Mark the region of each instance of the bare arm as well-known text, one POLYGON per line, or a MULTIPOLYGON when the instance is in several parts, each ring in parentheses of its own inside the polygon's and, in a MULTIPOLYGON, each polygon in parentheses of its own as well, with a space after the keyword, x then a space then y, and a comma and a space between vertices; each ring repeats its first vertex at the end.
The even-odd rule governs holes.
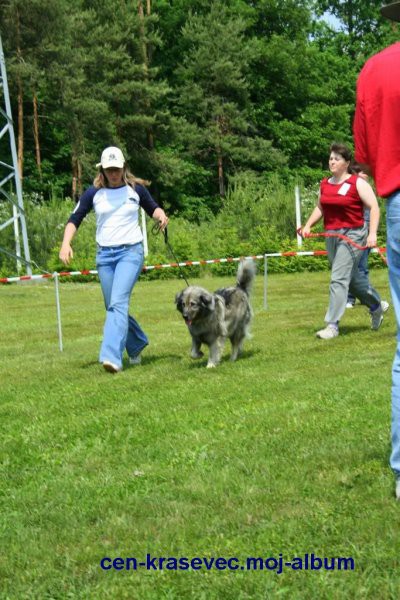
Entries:
POLYGON ((319 200, 318 203, 311 214, 305 225, 302 229, 302 233, 304 237, 310 233, 312 227, 318 222, 319 222, 323 215, 321 207, 319 200))
POLYGON ((61 248, 59 253, 59 257, 64 264, 68 265, 70 261, 73 257, 73 251, 71 246, 71 242, 77 230, 76 226, 72 223, 67 223, 64 232, 64 236, 61 248))
POLYGON ((370 248, 376 246, 377 240, 377 232, 379 224, 380 211, 374 191, 369 183, 360 177, 358 177, 356 184, 359 195, 365 207, 370 209, 370 215, 369 232, 367 240, 367 246, 370 248))

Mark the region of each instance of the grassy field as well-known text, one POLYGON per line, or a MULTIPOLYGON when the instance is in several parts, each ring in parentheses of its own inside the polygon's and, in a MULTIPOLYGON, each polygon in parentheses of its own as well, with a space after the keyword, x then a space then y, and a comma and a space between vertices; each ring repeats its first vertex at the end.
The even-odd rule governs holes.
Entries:
MULTIPOLYGON (((232 365, 225 350, 223 363, 215 370, 205 369, 206 359, 194 361, 189 358, 190 338, 172 300, 183 285, 178 281, 138 282, 133 299, 134 312, 151 339, 141 366, 127 368, 117 376, 104 372, 97 362, 104 312, 98 283, 61 285, 64 352, 58 350, 53 283, 11 285, 0 287, 0 349, 1 363, 0 412, 1 451, 0 460, 0 599, 90 599, 199 600, 288 598, 292 599, 399 598, 400 588, 400 507, 393 498, 393 478, 388 465, 390 446, 390 374, 395 345, 395 319, 391 308, 379 332, 371 332, 367 312, 361 305, 345 313, 340 337, 327 343, 314 337, 324 321, 329 273, 269 276, 269 311, 263 311, 262 278, 257 278, 253 300, 255 314, 252 339, 247 342, 242 359, 232 365), (276 557, 288 562, 309 552, 321 557, 353 557, 355 570, 295 570, 286 566, 282 572, 235 570, 101 570, 102 557, 189 557, 238 557, 243 565, 247 557, 276 557)), ((373 271, 371 280, 388 300, 387 271, 373 271)), ((200 281, 212 290, 231 281, 213 278, 200 281)))

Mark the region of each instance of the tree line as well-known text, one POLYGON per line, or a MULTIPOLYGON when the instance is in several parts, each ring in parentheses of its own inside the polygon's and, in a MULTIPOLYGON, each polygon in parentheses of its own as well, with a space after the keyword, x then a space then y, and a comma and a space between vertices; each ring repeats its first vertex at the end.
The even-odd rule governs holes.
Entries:
MULTIPOLYGON (((326 168, 327 147, 335 139, 351 144, 356 76, 367 57, 399 38, 397 27, 379 16, 380 0, 126 0, 0 0, 0 30, 4 47, 17 141, 19 166, 25 193, 37 193, 41 198, 77 196, 90 181, 103 147, 116 144, 124 150, 133 173, 153 181, 151 191, 169 211, 198 221, 221 210, 231 182, 249 178, 264 185, 274 176, 287 183, 297 178, 308 184, 315 182, 326 168), (340 26, 334 29, 323 17, 328 9, 340 26)), ((0 147, 0 161, 5 159, 8 149, 4 143, 0 147)))

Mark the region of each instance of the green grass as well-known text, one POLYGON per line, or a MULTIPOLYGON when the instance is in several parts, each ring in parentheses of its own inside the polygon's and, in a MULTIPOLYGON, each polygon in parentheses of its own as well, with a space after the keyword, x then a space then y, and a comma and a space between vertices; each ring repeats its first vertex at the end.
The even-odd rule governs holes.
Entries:
MULTIPOLYGON (((227 348, 221 365, 212 371, 205 368, 206 358, 196 362, 189 358, 190 338, 172 299, 183 286, 178 280, 138 282, 133 299, 133 311, 152 340, 140 367, 132 367, 115 376, 104 372, 97 362, 104 312, 99 284, 65 284, 60 287, 65 352, 58 351, 54 288, 50 282, 0 287, 0 353, 1 357, 0 418, 0 597, 14 599, 220 599, 289 599, 398 598, 400 586, 399 507, 393 499, 393 478, 388 465, 390 449, 390 378, 395 345, 395 319, 391 308, 379 332, 371 332, 365 308, 358 306, 345 314, 340 338, 326 342, 314 338, 326 311, 329 273, 269 276, 267 312, 263 310, 262 277, 257 278, 253 300, 255 313, 252 339, 247 341, 242 359, 230 364, 227 348), (310 552, 323 557, 354 557, 355 571, 294 571, 286 568, 283 573, 242 571, 102 571, 98 564, 102 557, 188 556, 283 557, 285 561, 310 552)), ((388 300, 387 271, 372 271, 372 281, 388 300)), ((199 282, 213 290, 231 280, 213 278, 199 282)))

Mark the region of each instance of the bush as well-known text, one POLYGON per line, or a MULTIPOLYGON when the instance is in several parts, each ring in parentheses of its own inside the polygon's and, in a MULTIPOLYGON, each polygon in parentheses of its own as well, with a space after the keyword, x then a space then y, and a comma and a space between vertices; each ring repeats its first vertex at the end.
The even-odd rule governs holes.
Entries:
MULTIPOLYGON (((294 193, 293 185, 285 185, 275 176, 268 180, 259 176, 243 174, 233 178, 220 212, 214 217, 210 213, 199 223, 180 217, 172 217, 168 230, 169 246, 165 242, 163 234, 154 234, 152 221, 147 219, 149 253, 144 264, 153 265, 180 262, 259 255, 298 250, 296 239, 294 193)), ((53 200, 46 202, 36 195, 31 194, 24 199, 27 218, 28 234, 32 258, 46 271, 66 271, 58 256, 65 224, 75 205, 71 200, 53 200)), ((80 271, 95 269, 96 244, 95 239, 96 221, 94 213, 89 213, 73 241, 74 256, 68 270, 80 271)), ((329 266, 325 257, 299 257, 269 258, 268 268, 272 273, 327 270, 329 266)), ((206 266, 182 267, 185 278, 191 280, 207 273, 232 277, 236 274, 237 263, 225 263, 206 266)), ((142 277, 146 279, 168 279, 182 277, 178 268, 163 268, 144 272, 142 277)), ((302 190, 303 221, 307 218, 316 202, 317 194, 314 188, 302 190)), ((0 253, 0 274, 7 275, 15 271, 15 260, 0 253)), ((1 247, 14 251, 13 231, 11 227, 2 231, 1 247)), ((310 239, 304 241, 303 250, 325 249, 324 239, 310 239)), ((370 267, 384 268, 385 264, 379 254, 370 254, 370 267)), ((8 217, 6 205, 0 203, 0 216, 4 222, 8 217)), ((259 272, 263 271, 263 261, 259 262, 259 272)), ((380 237, 380 245, 385 244, 380 237)), ((85 276, 82 280, 90 280, 85 276)))

